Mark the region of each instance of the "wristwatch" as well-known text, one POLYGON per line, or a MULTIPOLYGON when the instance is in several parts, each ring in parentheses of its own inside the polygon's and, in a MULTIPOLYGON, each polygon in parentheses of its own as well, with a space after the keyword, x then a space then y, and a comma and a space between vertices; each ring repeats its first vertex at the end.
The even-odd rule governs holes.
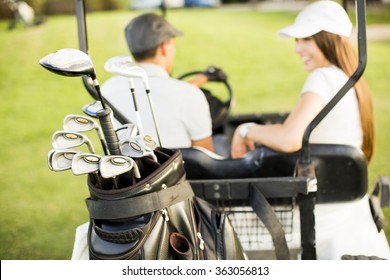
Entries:
POLYGON ((250 129, 255 123, 246 123, 242 125, 241 126, 239 130, 239 133, 242 138, 245 139, 246 139, 250 129))

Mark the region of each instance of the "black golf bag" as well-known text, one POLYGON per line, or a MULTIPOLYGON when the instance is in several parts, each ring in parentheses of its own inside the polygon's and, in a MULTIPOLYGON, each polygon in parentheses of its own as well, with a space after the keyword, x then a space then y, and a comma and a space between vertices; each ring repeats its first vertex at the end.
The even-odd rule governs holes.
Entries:
POLYGON ((136 160, 142 176, 137 182, 129 174, 117 176, 118 188, 113 188, 111 182, 107 181, 99 187, 92 175, 88 177, 88 184, 91 197, 86 200, 90 216, 90 226, 88 232, 88 240, 90 259, 127 260, 190 260, 209 259, 213 260, 234 259, 244 259, 245 255, 228 217, 207 202, 194 196, 192 189, 186 177, 181 151, 162 148, 157 148, 155 152, 159 163, 147 157, 136 160))

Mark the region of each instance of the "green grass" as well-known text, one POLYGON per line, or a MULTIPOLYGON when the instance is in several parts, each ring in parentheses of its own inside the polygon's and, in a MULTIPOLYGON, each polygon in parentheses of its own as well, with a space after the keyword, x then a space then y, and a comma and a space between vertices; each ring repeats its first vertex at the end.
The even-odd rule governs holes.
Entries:
MULTIPOLYGON (((76 177, 69 172, 51 172, 47 166, 47 153, 51 148, 51 134, 61 128, 64 116, 71 113, 82 114, 81 107, 92 100, 83 87, 80 79, 57 76, 43 69, 38 63, 39 59, 49 53, 65 47, 78 48, 75 16, 52 16, 42 26, 26 29, 19 27, 11 32, 6 31, 7 22, 0 20, 0 89, 1 95, 0 116, 2 120, 0 127, 2 152, 0 156, 0 209, 0 259, 70 259, 76 226, 88 220, 88 214, 84 201, 88 194, 85 176, 76 177)), ((295 13, 275 12, 264 13, 248 10, 198 9, 168 11, 168 19, 184 32, 185 36, 177 39, 177 58, 174 70, 176 76, 192 70, 202 70, 211 65, 221 66, 228 75, 236 97, 235 114, 244 113, 289 111, 295 104, 298 92, 306 75, 299 60, 293 51, 294 45, 293 40, 278 38, 275 31, 293 21, 295 13)), ((390 119, 387 114, 390 109, 390 102, 388 74, 390 70, 390 42, 368 42, 369 58, 366 74, 374 99, 377 134, 376 154, 369 168, 370 187, 378 174, 390 175, 389 151, 390 135, 390 119)), ((128 54, 123 34, 123 28, 128 20, 140 12, 118 11, 90 14, 87 19, 90 53, 97 70, 98 78, 101 83, 110 76, 103 68, 104 62, 112 56, 128 54)), ((381 13, 368 16, 369 24, 390 22, 386 12, 381 13)), ((91 133, 90 137, 98 144, 98 139, 91 133)), ((389 226, 386 234, 390 236, 389 226)), ((385 216, 390 217, 388 210, 385 216)))

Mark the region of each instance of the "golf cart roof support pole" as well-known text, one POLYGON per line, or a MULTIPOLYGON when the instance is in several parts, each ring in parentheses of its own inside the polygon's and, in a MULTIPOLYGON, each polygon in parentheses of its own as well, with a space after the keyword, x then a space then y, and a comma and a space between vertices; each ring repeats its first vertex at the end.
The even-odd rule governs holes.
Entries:
MULTIPOLYGON (((366 34, 366 29, 365 0, 356 0, 355 4, 357 16, 358 46, 358 52, 359 62, 356 70, 346 83, 333 98, 313 120, 306 129, 304 134, 298 168, 300 171, 300 176, 305 176, 309 177, 315 175, 314 165, 311 163, 310 154, 309 138, 311 133, 314 129, 335 106, 348 91, 352 88, 362 75, 365 69, 367 61, 366 34)), ((302 259, 316 259, 315 219, 314 210, 316 197, 315 192, 311 192, 307 195, 300 195, 299 201, 301 232, 301 237, 302 259)))
MULTIPOLYGON (((77 20, 78 37, 79 45, 79 49, 87 54, 88 54, 88 45, 87 34, 86 19, 85 5, 84 0, 74 0, 77 20)), ((112 110, 115 117, 119 122, 123 124, 130 123, 130 120, 121 113, 104 98, 104 103, 112 110)), ((89 93, 95 100, 99 100, 99 97, 93 85, 89 82, 89 78, 85 76, 82 76, 82 80, 85 87, 89 93)))
MULTIPOLYGON (((77 20, 78 34, 79 49, 87 54, 88 54, 88 46, 87 35, 86 20, 85 5, 84 0, 75 0, 75 7, 77 20)), ((83 76, 82 79, 85 86, 88 91, 95 100, 99 99, 93 87, 88 81, 88 77, 83 76)))

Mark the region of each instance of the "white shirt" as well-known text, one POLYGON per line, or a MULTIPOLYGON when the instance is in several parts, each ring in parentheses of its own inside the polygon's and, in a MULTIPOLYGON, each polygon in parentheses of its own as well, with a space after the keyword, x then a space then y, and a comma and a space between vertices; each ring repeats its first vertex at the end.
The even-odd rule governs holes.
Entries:
MULTIPOLYGON (((354 89, 352 87, 340 101, 320 123, 312 132, 309 139, 310 143, 318 143, 341 144, 351 145, 356 147, 361 148, 362 144, 362 132, 360 120, 360 116, 357 97, 354 89)), ((331 66, 317 69, 310 73, 301 91, 301 95, 310 92, 316 94, 321 97, 326 104, 331 100, 347 81, 349 79, 343 71, 332 64, 331 66)))
MULTIPOLYGON (((162 146, 168 148, 182 148, 191 147, 191 142, 203 139, 212 135, 212 124, 208 102, 200 89, 186 82, 171 78, 165 70, 159 66, 154 64, 141 63, 140 65, 146 72, 149 78, 150 90, 153 104, 155 109, 157 121, 160 130, 162 146)), ((133 123, 137 125, 137 120, 127 77, 115 76, 103 83, 101 88, 103 96, 117 109, 129 119, 133 123)), ((147 96, 141 79, 134 79, 136 97, 145 134, 152 135, 157 141, 157 136, 154 123, 147 96)))

